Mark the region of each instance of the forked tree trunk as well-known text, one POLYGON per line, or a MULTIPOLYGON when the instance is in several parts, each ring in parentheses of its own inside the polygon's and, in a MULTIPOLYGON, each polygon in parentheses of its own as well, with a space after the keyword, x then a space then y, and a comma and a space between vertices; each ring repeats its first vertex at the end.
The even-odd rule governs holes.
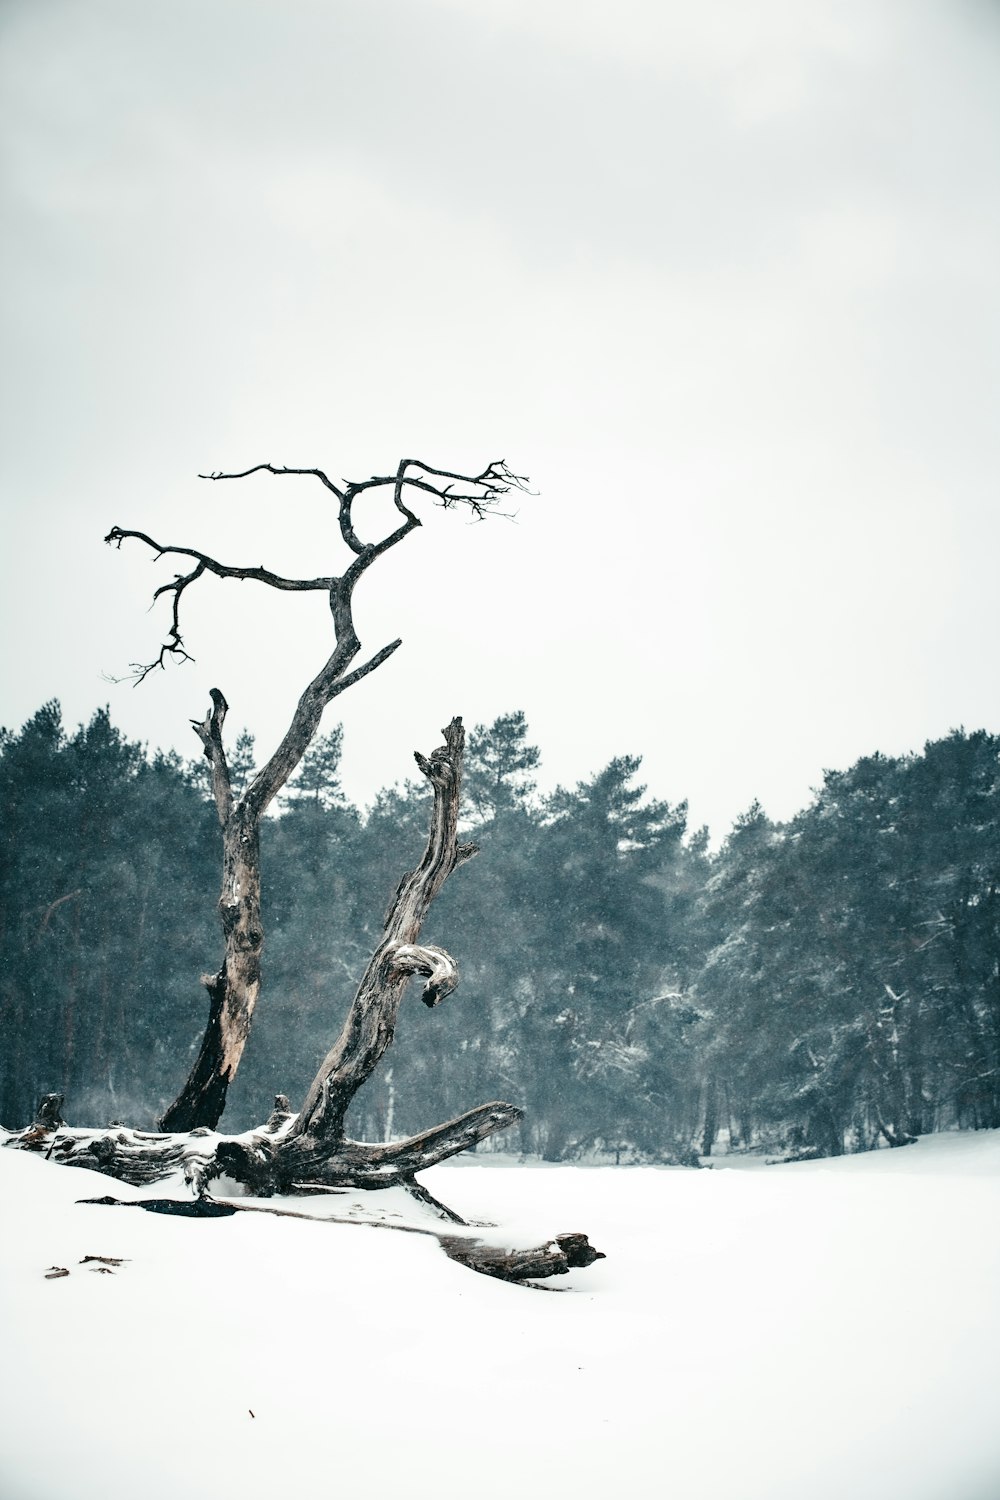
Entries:
POLYGON ((344 1136, 344 1121, 350 1103, 392 1043, 399 1007, 411 976, 425 977, 421 998, 430 1008, 440 1003, 459 983, 456 961, 443 948, 419 945, 418 939, 429 908, 451 873, 478 853, 476 845, 459 843, 457 835, 464 754, 464 729, 458 717, 443 730, 445 741, 429 758, 417 753, 414 759, 434 790, 428 839, 419 865, 401 879, 385 920, 384 935, 364 973, 338 1039, 321 1064, 300 1111, 275 1140, 228 1143, 221 1156, 226 1173, 260 1190, 286 1190, 297 1182, 331 1185, 405 1181, 415 1172, 472 1145, 521 1118, 520 1109, 494 1101, 407 1141, 375 1145, 348 1141, 344 1136))
MULTIPOLYGON (((476 846, 457 842, 465 735, 458 717, 444 731, 445 743, 429 757, 416 753, 417 764, 434 789, 428 841, 418 866, 401 879, 385 921, 385 934, 366 969, 338 1039, 322 1063, 297 1116, 282 1095, 267 1123, 238 1137, 221 1137, 205 1126, 151 1134, 116 1127, 103 1131, 65 1129, 59 1116, 62 1098, 48 1095, 31 1127, 11 1138, 10 1144, 39 1149, 66 1163, 90 1166, 131 1182, 149 1182, 182 1168, 199 1191, 223 1173, 262 1194, 351 1185, 378 1186, 412 1182, 414 1173, 466 1149, 522 1118, 517 1106, 494 1101, 403 1141, 374 1143, 346 1140, 343 1121, 349 1104, 391 1045, 400 1003, 411 976, 425 977, 421 998, 429 1006, 437 1006, 458 984, 457 964, 444 949, 418 944, 426 914, 450 873, 477 853, 476 846)), ((167 1113, 170 1121, 225 1088, 243 1044, 259 980, 259 882, 256 860, 256 829, 242 821, 239 807, 226 810, 227 879, 220 904, 227 944, 226 961, 220 973, 206 980, 218 1024, 210 1029, 185 1095, 167 1113)), ((214 694, 214 709, 202 729, 207 742, 218 741, 226 705, 220 694, 214 694)), ((229 785, 218 760, 212 763, 224 805, 229 785)))

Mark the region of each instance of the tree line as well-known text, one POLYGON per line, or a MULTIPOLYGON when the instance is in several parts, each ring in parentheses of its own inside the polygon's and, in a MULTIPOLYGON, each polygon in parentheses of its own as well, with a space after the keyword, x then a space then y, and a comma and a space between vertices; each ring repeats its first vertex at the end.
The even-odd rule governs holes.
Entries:
MULTIPOLYGON (((353 1106, 347 1128, 359 1139, 390 1140, 491 1096, 511 1099, 526 1110, 516 1133, 495 1145, 559 1161, 596 1153, 608 1160, 693 1161, 716 1150, 754 1148, 806 1157, 903 1144, 915 1134, 951 1127, 1000 1127, 1000 738, 958 730, 911 756, 868 756, 846 771, 827 772, 810 805, 784 825, 753 804, 714 852, 705 829, 689 830, 686 807, 647 796, 636 756, 619 756, 587 780, 542 796, 535 783, 541 757, 516 711, 470 732, 466 760, 466 836, 483 849, 441 892, 426 933, 457 956, 462 985, 440 1010, 403 1004, 395 1049, 353 1106)), ((18 731, 0 733, 0 1122, 25 1123, 43 1093, 63 1092, 70 1119, 148 1121, 169 1101, 200 1043, 206 1002, 198 978, 217 953, 218 827, 207 765, 128 742, 103 708, 73 732, 49 702, 18 731)), ((428 784, 414 780, 383 791, 366 811, 350 803, 340 784, 341 729, 315 740, 262 831, 263 991, 251 1038, 226 1111, 227 1130, 253 1124, 277 1093, 301 1096, 346 1011, 401 873, 417 860, 426 835, 428 784)), ((244 732, 230 760, 235 789, 253 773, 254 741, 244 732)))

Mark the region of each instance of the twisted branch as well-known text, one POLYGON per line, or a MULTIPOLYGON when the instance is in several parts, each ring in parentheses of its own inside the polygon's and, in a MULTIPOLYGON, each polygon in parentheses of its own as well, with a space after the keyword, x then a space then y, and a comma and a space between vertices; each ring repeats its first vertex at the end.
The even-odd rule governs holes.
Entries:
POLYGON ((475 846, 457 844, 465 729, 457 717, 444 729, 445 743, 428 757, 416 753, 417 764, 433 786, 434 802, 427 842, 420 864, 401 879, 385 922, 385 935, 365 971, 340 1035, 323 1061, 294 1124, 290 1128, 286 1143, 297 1142, 293 1154, 308 1154, 314 1145, 342 1137, 344 1117, 352 1098, 372 1072, 393 1039, 397 1013, 409 976, 417 972, 429 977, 422 998, 430 1007, 440 1002, 459 982, 455 960, 442 949, 418 946, 418 937, 428 910, 451 872, 478 852, 475 846))

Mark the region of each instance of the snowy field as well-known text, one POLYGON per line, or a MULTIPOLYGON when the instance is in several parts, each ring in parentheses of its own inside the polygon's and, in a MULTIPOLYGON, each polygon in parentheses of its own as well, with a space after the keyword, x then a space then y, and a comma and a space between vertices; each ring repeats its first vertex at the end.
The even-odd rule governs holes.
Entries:
MULTIPOLYGON (((711 1170, 499 1166, 472 1159, 426 1172, 426 1185, 468 1218, 501 1222, 512 1243, 583 1229, 608 1259, 537 1290, 489 1280, 450 1262, 432 1237, 248 1213, 204 1222, 76 1203, 83 1196, 138 1196, 138 1190, 16 1152, 0 1150, 2 1355, 0 1496, 5 1500, 266 1500, 295 1494, 533 1500, 661 1496, 684 1500, 990 1500, 1000 1498, 1000 1132, 927 1138, 903 1150, 815 1164, 711 1170), (113 1274, 98 1273, 86 1255, 123 1258, 113 1274), (52 1265, 71 1274, 46 1280, 52 1265)), ((420 1222, 421 1209, 395 1192, 379 1195, 381 1213, 420 1222)))

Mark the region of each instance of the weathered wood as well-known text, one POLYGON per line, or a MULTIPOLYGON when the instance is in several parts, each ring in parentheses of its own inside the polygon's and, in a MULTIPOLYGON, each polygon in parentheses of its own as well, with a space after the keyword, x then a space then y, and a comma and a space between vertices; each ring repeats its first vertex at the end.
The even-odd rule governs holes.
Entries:
POLYGON ((341 1187, 385 1187, 411 1183, 416 1173, 460 1153, 519 1120, 522 1112, 514 1105, 489 1103, 423 1133, 391 1143, 369 1143, 346 1140, 295 1138, 276 1132, 270 1123, 232 1138, 204 1130, 155 1135, 116 1127, 105 1130, 31 1125, 21 1132, 7 1132, 4 1146, 36 1152, 62 1165, 83 1167, 137 1186, 159 1182, 180 1174, 194 1191, 202 1191, 217 1177, 227 1175, 258 1196, 341 1187))
POLYGON ((30 1126, 24 1131, 7 1133, 4 1145, 41 1154, 59 1164, 89 1169, 139 1187, 181 1176, 193 1192, 203 1192, 222 1175, 231 1178, 257 1197, 350 1187, 381 1188, 398 1185, 411 1186, 416 1173, 458 1154, 521 1119, 519 1108, 496 1101, 420 1134, 391 1143, 369 1143, 346 1140, 294 1138, 274 1132, 269 1123, 233 1138, 206 1131, 154 1135, 118 1128, 99 1130, 30 1126))
POLYGON ((34 1123, 35 1127, 42 1129, 55 1129, 64 1123, 61 1116, 61 1111, 64 1100, 64 1095, 52 1093, 44 1096, 39 1104, 34 1123))
POLYGON ((56 1094, 48 1094, 40 1101, 34 1121, 21 1132, 16 1133, 18 1145, 27 1150, 42 1150, 51 1155, 54 1134, 63 1123, 60 1112, 64 1096, 56 1094))
MULTIPOLYGON (((428 839, 419 865, 401 879, 385 921, 385 935, 364 974, 338 1041, 322 1064, 298 1116, 291 1115, 287 1098, 280 1094, 265 1125, 236 1137, 221 1137, 203 1125, 151 1134, 112 1127, 105 1131, 70 1129, 62 1124, 60 1096, 47 1096, 28 1130, 11 1137, 8 1144, 39 1151, 61 1163, 89 1168, 138 1186, 182 1175, 193 1192, 203 1196, 212 1182, 228 1176, 257 1197, 349 1187, 378 1188, 402 1184, 426 1202, 432 1201, 415 1180, 416 1173, 475 1145, 521 1119, 519 1108, 496 1100, 404 1140, 379 1144, 347 1140, 342 1127, 347 1106, 391 1044, 401 997, 413 975, 425 976, 422 1000, 436 1006, 458 982, 457 964, 443 949, 418 943, 425 915, 449 875, 477 852, 475 846, 457 842, 465 735, 460 717, 444 729, 444 744, 427 757, 416 754, 418 764, 433 786, 433 801, 428 839)), ((200 731, 211 758, 219 819, 226 819, 227 880, 220 903, 227 940, 227 965, 208 982, 216 1024, 206 1031, 199 1060, 181 1097, 167 1112, 163 1123, 199 1119, 213 1090, 220 1105, 232 1068, 225 1065, 225 1050, 236 1031, 241 1049, 249 1023, 248 1005, 259 985, 259 881, 256 877, 256 828, 239 838, 240 806, 232 807, 221 733, 226 701, 215 692, 212 711, 200 731), (253 856, 249 866, 242 862, 249 847, 253 856)), ((436 1209, 456 1223, 459 1217, 439 1203, 436 1209)))
POLYGON ((458 965, 443 948, 419 944, 421 928, 431 904, 452 872, 475 855, 477 846, 457 841, 465 738, 461 718, 455 717, 443 732, 445 742, 428 757, 415 753, 418 765, 434 789, 428 838, 419 864, 401 879, 385 920, 385 935, 365 971, 338 1040, 321 1065, 297 1117, 282 1094, 264 1126, 236 1137, 220 1137, 196 1120, 220 1110, 247 1033, 259 983, 259 958, 262 941, 256 825, 245 821, 241 803, 233 807, 221 732, 227 705, 221 693, 213 692, 213 709, 198 731, 212 764, 217 810, 225 824, 226 878, 219 906, 227 941, 226 963, 218 975, 206 979, 213 1010, 199 1056, 182 1094, 164 1115, 159 1135, 113 1128, 103 1132, 63 1128, 58 1095, 46 1096, 31 1127, 9 1143, 45 1151, 63 1164, 87 1167, 137 1185, 159 1181, 180 1170, 197 1192, 226 1175, 260 1196, 330 1187, 411 1184, 416 1173, 476 1144, 522 1119, 518 1107, 495 1100, 405 1140, 383 1143, 355 1142, 344 1137, 344 1119, 348 1106, 392 1042, 399 1005, 412 976, 425 976, 422 1000, 435 1007, 458 984, 458 965))
POLYGON ((198 1054, 183 1089, 158 1122, 163 1131, 185 1131, 200 1126, 214 1126, 224 1111, 228 1089, 240 1063, 260 989, 264 934, 261 913, 259 849, 259 817, 250 815, 244 801, 234 805, 229 768, 221 735, 228 707, 220 689, 210 691, 213 706, 203 722, 192 721, 211 767, 211 782, 223 840, 222 886, 217 907, 225 945, 223 964, 217 972, 201 978, 209 998, 209 1013, 198 1054))
POLYGON ((180 1173, 193 1190, 198 1188, 215 1154, 216 1137, 200 1138, 187 1133, 154 1136, 117 1127, 100 1130, 65 1127, 60 1123, 59 1127, 32 1125, 20 1132, 4 1132, 3 1145, 8 1148, 28 1150, 58 1164, 85 1168, 137 1186, 158 1182, 180 1173))
MULTIPOLYGON (((36 1151, 62 1164, 93 1169, 135 1186, 176 1179, 182 1174, 192 1197, 121 1200, 110 1195, 80 1201, 92 1204, 139 1207, 150 1212, 194 1218, 219 1218, 245 1211, 265 1211, 262 1206, 222 1201, 212 1197, 207 1188, 222 1175, 236 1178, 256 1197, 278 1193, 323 1195, 339 1188, 383 1189, 403 1185, 415 1199, 457 1227, 465 1222, 415 1180, 415 1172, 447 1157, 520 1117, 520 1111, 511 1105, 489 1104, 421 1135, 395 1143, 325 1142, 328 1155, 309 1160, 293 1152, 285 1158, 267 1125, 240 1137, 221 1137, 207 1130, 159 1136, 116 1128, 100 1132, 51 1125, 8 1134, 5 1145, 36 1151), (309 1181, 289 1175, 290 1171, 308 1166, 314 1171, 309 1181)), ((373 1220, 376 1226, 434 1235, 452 1259, 474 1271, 513 1282, 528 1282, 553 1277, 604 1258, 581 1233, 559 1234, 546 1244, 526 1249, 509 1250, 486 1243, 477 1237, 373 1220)), ((276 1208, 271 1212, 323 1222, 366 1222, 326 1215, 297 1214, 292 1209, 276 1208)), ((58 1104, 47 1108, 48 1117, 59 1118, 58 1104)))
POLYGON ((365 972, 339 1037, 322 1062, 295 1123, 290 1127, 289 1139, 303 1139, 305 1153, 324 1139, 341 1139, 346 1111, 355 1093, 368 1078, 393 1040, 398 1008, 410 976, 415 972, 429 976, 422 997, 427 1005, 436 1005, 458 982, 457 964, 442 948, 421 948, 417 942, 427 911, 452 871, 477 853, 476 846, 457 842, 465 736, 461 718, 455 717, 443 732, 445 743, 428 757, 415 753, 416 762, 433 787, 433 803, 427 843, 418 866, 402 878, 385 920, 384 936, 365 972))
POLYGON ((287 1096, 280 1094, 275 1096, 274 1105, 270 1115, 262 1128, 265 1132, 272 1133, 282 1129, 292 1118, 292 1113, 287 1096))
POLYGON ((391 1143, 364 1143, 339 1137, 287 1134, 272 1147, 258 1135, 247 1145, 237 1141, 234 1149, 223 1143, 217 1148, 216 1161, 224 1163, 224 1171, 259 1194, 297 1191, 301 1185, 383 1187, 410 1183, 416 1173, 460 1153, 521 1119, 522 1111, 515 1106, 495 1101, 472 1110, 464 1115, 418 1135, 391 1143))
POLYGON ((465 1226, 466 1222, 461 1216, 438 1199, 423 1186, 414 1179, 410 1179, 405 1185, 411 1197, 424 1207, 428 1208, 440 1218, 453 1224, 465 1226))
POLYGON ((571 1269, 587 1267, 606 1255, 591 1246, 586 1235, 577 1232, 559 1235, 544 1245, 526 1249, 506 1249, 477 1240, 458 1236, 440 1236, 442 1245, 451 1259, 481 1274, 514 1282, 526 1282, 567 1274, 571 1269))

